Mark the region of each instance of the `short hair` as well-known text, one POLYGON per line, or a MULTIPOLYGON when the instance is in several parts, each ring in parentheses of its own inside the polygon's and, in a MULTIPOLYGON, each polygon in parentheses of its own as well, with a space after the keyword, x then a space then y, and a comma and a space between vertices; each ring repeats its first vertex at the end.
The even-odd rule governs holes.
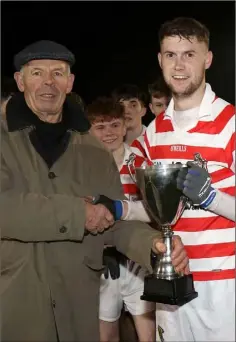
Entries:
POLYGON ((106 121, 110 121, 114 119, 120 119, 124 120, 125 119, 124 114, 124 106, 118 102, 114 101, 114 99, 110 97, 99 97, 90 104, 87 106, 87 110, 86 111, 88 119, 90 122, 92 124, 96 122, 106 121))
POLYGON ((196 37, 199 42, 205 42, 208 48, 209 48, 209 43, 210 35, 209 31, 206 26, 201 23, 198 21, 192 18, 184 17, 178 17, 171 21, 168 21, 164 23, 161 27, 159 31, 159 43, 161 44, 165 37, 179 36, 180 38, 184 38, 190 41, 191 41, 191 37, 196 37))
POLYGON ((112 92, 112 96, 114 100, 118 102, 121 100, 129 100, 133 98, 134 98, 138 99, 145 107, 146 102, 146 98, 144 93, 141 91, 137 85, 129 84, 125 84, 115 88, 112 92))
POLYGON ((1 101, 7 100, 10 96, 14 95, 18 90, 16 83, 14 79, 9 77, 5 77, 2 79, 1 86, 1 101))
POLYGON ((163 77, 159 77, 156 81, 148 86, 148 90, 150 98, 149 99, 150 103, 152 97, 156 98, 167 97, 168 99, 169 100, 171 96, 171 92, 165 81, 163 77))

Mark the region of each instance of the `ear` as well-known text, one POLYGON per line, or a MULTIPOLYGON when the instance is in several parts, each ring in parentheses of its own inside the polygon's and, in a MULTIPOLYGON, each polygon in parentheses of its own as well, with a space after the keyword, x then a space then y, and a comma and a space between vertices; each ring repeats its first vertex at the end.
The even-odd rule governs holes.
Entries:
POLYGON ((205 62, 205 69, 209 69, 212 63, 213 58, 213 54, 212 51, 208 51, 207 54, 205 62))
POLYGON ((17 86, 20 92, 24 92, 24 85, 23 76, 22 72, 15 72, 14 74, 14 78, 17 84, 17 86))
POLYGON ((162 68, 162 57, 160 51, 158 54, 158 59, 161 70, 162 68))
POLYGON ((125 137, 127 132, 127 128, 125 124, 125 123, 124 121, 123 130, 123 137, 125 137))
POLYGON ((149 105, 150 111, 154 114, 153 110, 153 106, 152 103, 149 103, 149 105))
POLYGON ((74 82, 75 76, 74 74, 69 74, 68 78, 68 82, 66 92, 66 94, 69 94, 72 90, 74 82))
POLYGON ((141 111, 141 117, 145 116, 146 112, 147 112, 147 108, 145 107, 143 107, 141 111))

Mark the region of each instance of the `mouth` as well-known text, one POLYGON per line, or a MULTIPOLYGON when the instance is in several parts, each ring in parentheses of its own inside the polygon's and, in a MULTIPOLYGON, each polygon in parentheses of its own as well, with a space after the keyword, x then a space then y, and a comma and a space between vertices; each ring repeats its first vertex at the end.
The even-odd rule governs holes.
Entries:
POLYGON ((189 78, 188 76, 182 75, 176 75, 172 76, 173 79, 178 80, 185 80, 189 78))
POLYGON ((114 138, 116 139, 103 140, 103 143, 110 144, 116 141, 118 139, 114 138))
POLYGON ((41 98, 46 99, 52 99, 56 97, 56 95, 51 93, 44 93, 40 95, 41 98))

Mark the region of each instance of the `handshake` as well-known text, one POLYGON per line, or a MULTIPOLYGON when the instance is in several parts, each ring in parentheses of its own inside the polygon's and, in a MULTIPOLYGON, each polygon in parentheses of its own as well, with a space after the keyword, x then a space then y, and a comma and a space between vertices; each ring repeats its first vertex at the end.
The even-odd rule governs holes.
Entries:
POLYGON ((85 226, 86 230, 90 232, 91 234, 95 234, 100 233, 114 224, 114 222, 121 219, 124 213, 124 205, 123 201, 119 200, 113 200, 103 195, 98 195, 100 196, 94 197, 90 196, 84 197, 86 208, 86 219, 85 226))

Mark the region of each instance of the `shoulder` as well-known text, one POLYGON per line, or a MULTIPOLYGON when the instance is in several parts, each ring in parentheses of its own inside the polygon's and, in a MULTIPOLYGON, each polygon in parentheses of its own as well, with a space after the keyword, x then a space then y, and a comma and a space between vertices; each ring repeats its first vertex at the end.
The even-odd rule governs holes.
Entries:
POLYGON ((213 119, 219 121, 219 118, 222 123, 222 119, 225 123, 228 121, 232 118, 235 117, 235 106, 226 101, 221 98, 217 97, 216 96, 212 104, 212 109, 213 119))
POLYGON ((97 149, 101 151, 107 152, 107 151, 99 141, 100 140, 96 139, 93 135, 91 135, 89 131, 83 132, 79 132, 77 131, 72 133, 71 142, 72 144, 77 145, 86 145, 91 147, 92 148, 97 149))
POLYGON ((8 134, 8 129, 6 117, 5 113, 1 113, 0 120, 1 118, 1 137, 6 137, 8 134))
POLYGON ((147 127, 146 130, 145 135, 148 135, 153 133, 157 131, 157 127, 161 127, 160 126, 164 120, 165 116, 165 112, 160 113, 157 117, 155 117, 147 127))
POLYGON ((146 160, 144 156, 141 155, 134 150, 132 146, 127 146, 129 145, 125 144, 126 156, 125 160, 126 159, 128 159, 128 158, 132 153, 135 157, 134 162, 135 167, 140 167, 145 161, 146 160))
POLYGON ((94 161, 94 163, 97 163, 97 166, 104 164, 111 163, 113 163, 113 157, 111 153, 92 135, 87 131, 85 132, 74 132, 72 133, 71 142, 80 153, 81 154, 86 158, 86 160, 90 159, 94 161))

